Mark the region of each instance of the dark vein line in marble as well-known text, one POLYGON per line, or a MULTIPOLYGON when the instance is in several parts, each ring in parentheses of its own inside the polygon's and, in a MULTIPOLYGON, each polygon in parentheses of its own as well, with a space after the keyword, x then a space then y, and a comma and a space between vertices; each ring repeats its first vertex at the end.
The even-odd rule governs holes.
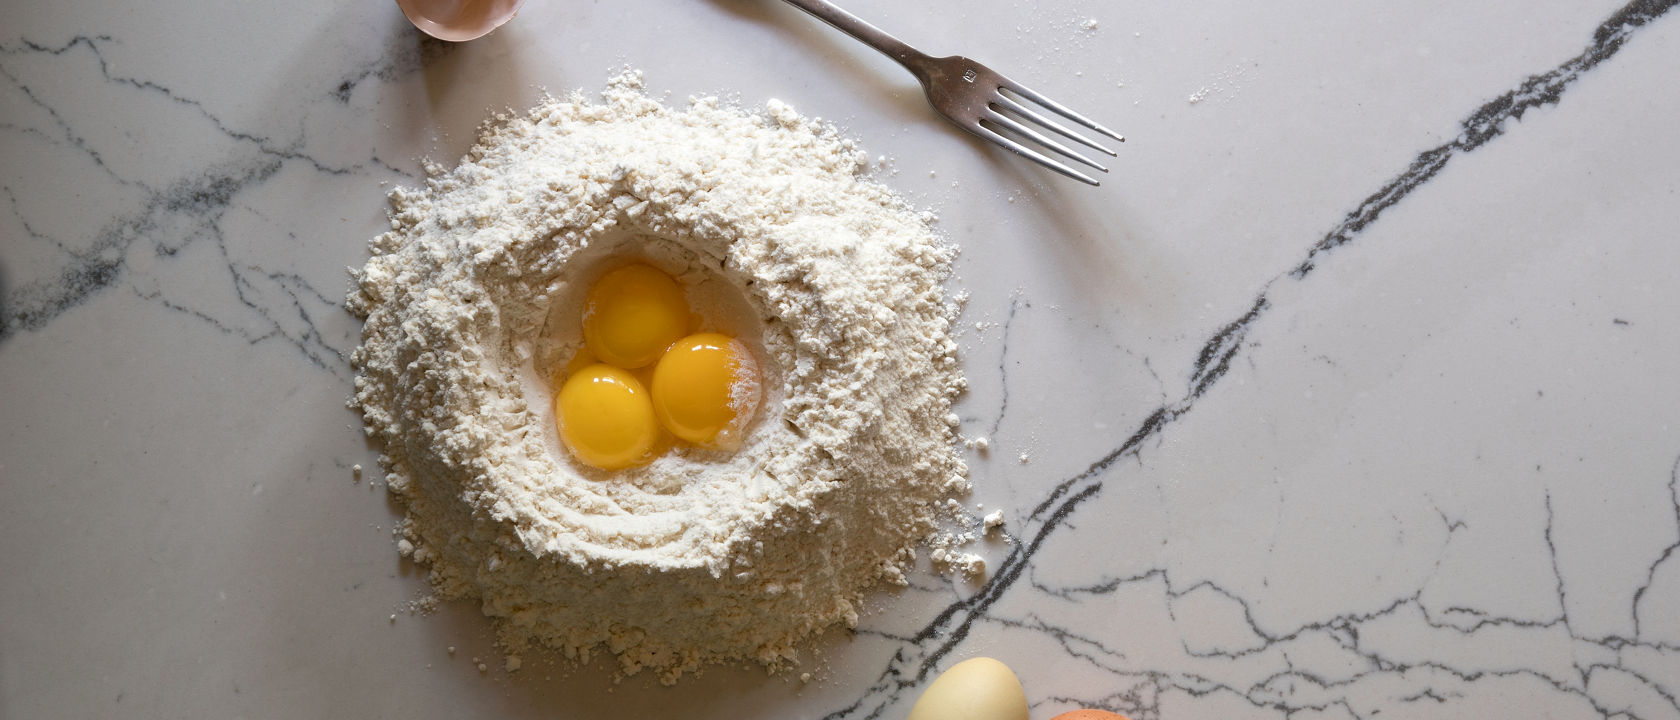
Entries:
MULTIPOLYGON (((1425 700, 1429 700, 1439 704, 1446 704, 1448 701, 1447 697, 1436 693, 1433 688, 1427 688, 1421 692, 1408 696, 1399 697, 1399 702, 1406 703, 1415 703, 1425 700)), ((1450 693, 1447 695, 1462 695, 1455 693, 1450 693)))
POLYGON ((304 302, 306 295, 330 309, 344 310, 338 301, 329 299, 298 274, 269 271, 260 265, 241 263, 234 258, 220 224, 222 214, 218 212, 209 229, 220 257, 227 271, 237 300, 269 326, 269 333, 251 339, 252 344, 274 337, 280 337, 294 346, 316 367, 344 378, 342 367, 348 357, 345 352, 330 345, 320 331, 304 302), (261 290, 254 278, 267 279, 289 298, 291 307, 303 325, 303 329, 294 335, 275 317, 270 307, 259 302, 252 296, 261 290))
POLYGON ((0 54, 21 54, 25 52, 34 54, 61 55, 78 46, 83 45, 93 40, 108 42, 113 40, 112 36, 103 34, 92 36, 78 35, 60 45, 45 45, 24 39, 20 40, 23 48, 10 48, 0 45, 0 54))
MULTIPOLYGON (((1593 644, 1615 653, 1632 646, 1663 653, 1680 652, 1680 648, 1671 644, 1615 637, 1593 638, 1575 633, 1565 618, 1562 574, 1555 568, 1560 615, 1540 621, 1497 617, 1476 609, 1456 606, 1434 614, 1422 603, 1422 586, 1413 593, 1371 613, 1339 615, 1328 620, 1308 624, 1286 634, 1269 633, 1257 624, 1245 599, 1207 580, 1182 590, 1175 588, 1166 570, 1158 568, 1124 579, 1117 579, 1082 588, 1050 588, 1033 581, 1034 586, 1048 595, 1069 598, 1076 593, 1107 594, 1134 582, 1161 581, 1170 613, 1173 600, 1205 587, 1231 599, 1242 608, 1241 617, 1251 632, 1265 640, 1262 647, 1233 651, 1195 652, 1185 647, 1186 656, 1201 658, 1238 659, 1269 651, 1314 634, 1348 638, 1337 644, 1366 658, 1377 672, 1405 672, 1418 667, 1427 667, 1469 682, 1482 677, 1532 677, 1572 696, 1579 697, 1602 712, 1610 712, 1587 690, 1594 673, 1617 671, 1637 680, 1680 712, 1676 693, 1651 676, 1622 666, 1602 663, 1576 664, 1579 686, 1575 687, 1534 669, 1467 670, 1436 662, 1408 663, 1391 660, 1359 646, 1358 626, 1406 612, 1415 614, 1425 628, 1450 631, 1469 638, 1485 628, 1514 628, 1562 631, 1572 642, 1593 644), (1454 619, 1462 615, 1475 621, 1469 624, 1454 619)), ((1676 459, 1671 474, 1671 496, 1675 509, 1675 532, 1680 535, 1680 487, 1680 459, 1676 459)), ((1463 521, 1451 521, 1441 514, 1450 534, 1469 525, 1463 521)), ((1363 672, 1325 687, 1334 687, 1359 681, 1372 673, 1363 672)), ((1549 552, 1556 553, 1551 541, 1550 509, 1544 537, 1549 552)), ((1181 679, 1160 685, 1183 690, 1181 679)), ((1658 564, 1670 555, 1667 550, 1659 557, 1658 564)), ((1158 674, 1170 681, 1170 675, 1158 674)))
MULTIPOLYGON (((1161 399, 1162 404, 1170 402, 1171 397, 1166 383, 1155 369, 1149 356, 1143 355, 1141 358, 1141 364, 1154 381, 1161 399)), ((1127 353, 1136 357, 1136 354, 1127 349, 1127 353)))
POLYGON ((1128 658, 1123 652, 1108 646, 1096 638, 1073 632, 1068 629, 1046 621, 1035 614, 1029 614, 1024 620, 1016 620, 995 616, 985 617, 986 621, 1003 627, 1029 631, 1045 635, 1057 641, 1062 647, 1066 656, 1083 660, 1093 665, 1109 670, 1119 669, 1117 667, 1104 665, 1103 660, 1124 661, 1128 658))
POLYGON ((997 364, 1001 397, 997 413, 987 433, 988 436, 994 436, 999 432, 1008 408, 1010 398, 1008 376, 1008 363, 1011 331, 1022 304, 1020 293, 1012 294, 1009 310, 1003 325, 998 365, 997 364))
POLYGON ((1645 581, 1635 592, 1632 601, 1633 641, 1638 641, 1642 638, 1641 619, 1641 603, 1645 595, 1655 581, 1656 574, 1660 568, 1680 551, 1680 458, 1677 458, 1671 468, 1670 480, 1668 484, 1669 498, 1675 521, 1676 541, 1664 548, 1658 556, 1647 569, 1645 581))
POLYGON ((879 638, 901 643, 910 642, 909 636, 877 630, 861 628, 851 629, 850 634, 854 636, 879 638))
POLYGON ((0 191, 6 196, 13 215, 28 237, 51 246, 65 255, 76 258, 80 257, 76 251, 68 247, 60 241, 41 232, 34 228, 24 215, 15 193, 9 185, 0 185, 0 191))
MULTIPOLYGON (((1427 611, 1410 598, 1381 611, 1339 620, 1325 632, 1341 632, 1352 641, 1339 644, 1368 662, 1370 669, 1355 672, 1342 679, 1327 678, 1295 667, 1284 652, 1285 669, 1253 683, 1246 692, 1222 683, 1217 687, 1257 707, 1290 713, 1310 710, 1319 711, 1331 706, 1342 706, 1358 717, 1346 693, 1335 703, 1290 703, 1277 698, 1273 692, 1279 683, 1303 680, 1325 691, 1347 689, 1384 674, 1411 674, 1419 670, 1428 670, 1468 683, 1490 677, 1508 678, 1523 677, 1535 679, 1564 694, 1583 699, 1602 713, 1608 711, 1586 690, 1592 673, 1601 670, 1613 669, 1644 680, 1660 695, 1669 695, 1658 684, 1643 675, 1618 667, 1600 664, 1581 668, 1583 675, 1578 688, 1531 668, 1466 670, 1435 661, 1408 662, 1389 659, 1378 653, 1360 647, 1357 625, 1386 617, 1408 608, 1424 614, 1427 627, 1442 628, 1427 620, 1427 611)), ((1171 674, 1145 670, 1155 679, 1158 691, 1176 689, 1198 696, 1197 686, 1213 681, 1193 673, 1171 674)), ((1270 639, 1265 651, 1271 652, 1276 646, 1293 638, 1270 639)), ((1435 694, 1432 682, 1425 692, 1444 700, 1459 693, 1435 694)), ((1152 720, 1159 715, 1145 713, 1137 715, 1138 720, 1152 720)), ((1135 675, 1141 671, 1114 672, 1115 677, 1135 675)))
MULTIPOLYGON (((1347 687, 1376 673, 1405 673, 1423 666, 1469 682, 1485 677, 1530 677, 1583 700, 1603 713, 1613 713, 1588 691, 1593 674, 1612 671, 1632 677, 1680 712, 1675 692, 1650 675, 1616 664, 1597 663, 1575 664, 1578 685, 1571 685, 1542 671, 1526 668, 1469 670, 1438 662, 1412 663, 1392 660, 1359 645, 1359 626, 1399 615, 1415 616, 1424 628, 1454 632, 1468 638, 1487 628, 1512 628, 1561 631, 1572 642, 1596 645, 1614 653, 1634 646, 1662 653, 1680 652, 1680 648, 1671 644, 1614 637, 1592 638, 1575 633, 1565 619, 1562 574, 1553 568, 1559 579, 1553 593, 1558 593, 1559 616, 1540 620, 1497 617, 1473 608, 1454 606, 1433 614, 1422 601, 1423 587, 1373 612, 1338 615, 1327 620, 1306 624, 1288 633, 1270 633, 1259 626, 1245 599, 1210 581, 1200 581, 1187 588, 1177 589, 1166 569, 1156 568, 1127 578, 1111 579, 1092 586, 1073 588, 1051 588, 1033 580, 1033 586, 1048 596, 1072 599, 1078 594, 1108 594, 1135 583, 1160 582, 1171 614, 1174 600, 1206 588, 1235 602, 1241 609, 1240 616, 1250 632, 1263 639, 1262 647, 1202 652, 1183 647, 1188 658, 1235 660, 1278 650, 1287 644, 1320 634, 1333 639, 1337 644, 1370 662, 1372 671, 1355 673, 1345 681, 1315 680, 1325 688, 1347 687), (1466 617, 1474 622, 1461 622, 1458 617, 1466 617)), ((1184 677, 1151 671, 1161 689, 1188 690, 1184 677)), ((1268 705, 1252 695, 1265 687, 1270 680, 1256 683, 1250 693, 1237 693, 1257 705, 1288 711, 1312 709, 1308 706, 1268 705)), ((1451 521, 1442 513, 1443 522, 1448 524, 1449 537, 1443 543, 1443 553, 1455 530, 1469 527, 1465 521, 1451 521)), ((1676 513, 1675 532, 1680 535, 1680 487, 1670 489, 1676 513)), ((1093 664, 1119 678, 1138 672, 1093 664)), ((1680 462, 1677 458, 1671 471, 1671 486, 1680 486, 1680 462)), ((1548 551, 1556 553, 1550 537, 1551 525, 1549 520, 1543 532, 1548 551)), ((1090 656, 1066 647, 1068 656, 1090 661, 1090 656)), ((1059 629, 1046 633, 1060 643, 1066 632, 1059 629)), ((1152 715, 1133 710, 1139 720, 1147 720, 1152 715)), ((998 622, 996 617, 981 617, 983 622, 998 622)), ((1666 549, 1659 558, 1659 563, 1670 555, 1666 549)), ((1301 674, 1294 670, 1275 677, 1301 674)), ((1436 695, 1444 700, 1458 694, 1436 695)))
MULTIPOLYGON (((1047 539, 1085 502, 1101 492, 1101 476, 1119 459, 1139 452, 1143 443, 1192 410, 1196 402, 1226 374, 1234 357, 1244 348, 1248 333, 1269 306, 1269 287, 1283 279, 1304 280, 1330 252, 1352 241, 1378 220, 1383 211, 1399 203, 1441 171, 1452 158, 1475 150, 1503 134, 1505 121, 1521 118, 1527 111, 1560 102, 1564 91, 1586 72, 1616 54, 1637 29, 1668 12, 1679 0, 1633 0, 1596 28, 1591 44, 1580 54, 1549 71, 1528 78, 1516 88, 1481 106, 1461 123, 1462 133, 1450 143, 1422 152, 1407 169, 1366 200, 1310 249, 1301 264, 1266 283, 1248 310, 1210 337, 1192 364, 1188 391, 1178 402, 1165 404, 1145 419, 1130 437, 1079 473, 1058 483, 1026 519, 1041 524, 1028 543, 1015 545, 980 592, 946 608, 916 634, 913 644, 898 651, 879 677, 853 703, 824 715, 825 720, 853 717, 879 718, 903 691, 925 681, 942 659, 966 638, 973 625, 1020 580, 1023 571, 1047 539)), ((1577 695, 1608 716, 1609 712, 1583 689, 1569 688, 1539 672, 1513 669, 1514 673, 1528 673, 1564 692, 1577 695)), ((1404 604, 1419 602, 1416 596, 1395 601, 1376 616, 1392 613, 1404 604)), ((1270 637, 1254 624, 1245 602, 1226 592, 1243 606, 1245 619, 1262 638, 1270 637)), ((1284 637, 1298 636, 1317 622, 1284 637)), ((1359 716, 1343 701, 1341 706, 1352 715, 1359 716)), ((1442 672, 1458 673, 1442 664, 1442 672)), ((1254 703, 1246 693, 1236 694, 1254 703)))
POLYGON ((1449 142, 1421 153, 1406 170, 1364 201, 1309 251, 1306 257, 1289 275, 1296 279, 1304 278, 1315 269, 1322 256, 1347 243, 1378 219, 1384 211, 1398 203, 1444 168, 1454 157, 1472 152, 1503 134, 1505 122, 1512 120, 1520 121, 1528 111, 1559 103, 1566 89, 1583 74, 1616 54, 1637 29, 1668 12, 1677 0, 1634 0, 1615 13, 1595 30, 1592 43, 1579 54, 1551 70, 1529 77, 1518 86, 1483 105, 1461 122, 1461 132, 1449 142))
POLYGON ((377 152, 371 152, 369 161, 373 166, 416 183, 424 181, 424 174, 413 170, 404 170, 393 165, 378 156, 377 152))
POLYGON ((231 281, 237 300, 269 325, 269 332, 259 336, 246 332, 236 333, 254 344, 276 337, 282 338, 297 348, 312 365, 347 379, 340 369, 348 357, 343 351, 330 345, 320 332, 299 291, 303 291, 331 308, 343 310, 337 302, 328 300, 297 274, 269 272, 258 265, 246 265, 239 263, 232 258, 221 231, 219 227, 214 229, 216 244, 231 281), (291 307, 303 324, 303 330, 295 335, 286 331, 284 325, 275 318, 268 307, 254 300, 250 295, 260 291, 251 276, 268 278, 289 298, 291 307))
POLYGON ((1103 595, 1112 593, 1124 586, 1159 578, 1164 579, 1166 570, 1159 568, 1153 568, 1143 572, 1120 578, 1109 578, 1093 585, 1064 587, 1053 587, 1040 583, 1035 577, 1029 576, 1029 583, 1032 588, 1043 594, 1067 600, 1075 600, 1082 595, 1103 595))
POLYGON ((50 277, 8 289, 5 301, 6 314, 0 317, 0 343, 21 331, 38 330, 62 313, 82 303, 89 297, 115 282, 120 275, 123 263, 121 249, 126 247, 126 243, 111 242, 115 237, 115 230, 101 234, 93 253, 75 253, 73 262, 50 277))
POLYGON ((215 317, 204 312, 170 300, 160 291, 143 291, 136 287, 129 286, 136 298, 155 304, 164 309, 192 318, 209 326, 226 335, 241 337, 254 344, 264 341, 273 335, 253 336, 239 328, 227 324, 215 317))
MULTIPOLYGON (((86 138, 75 132, 67 120, 52 106, 44 101, 31 89, 0 62, 0 73, 21 92, 30 103, 46 112, 64 136, 64 141, 82 152, 102 171, 112 179, 125 186, 146 187, 143 183, 126 179, 119 175, 107 164, 103 155, 89 145, 86 138)), ((0 45, 0 55, 14 54, 0 45)))
MULTIPOLYGON (((1617 672, 1625 674, 1637 680, 1667 701, 1670 707, 1680 711, 1680 698, 1675 693, 1668 690, 1659 682, 1647 675, 1618 665, 1612 665, 1601 663, 1594 663, 1583 668, 1582 682, 1583 686, 1587 685, 1591 674, 1598 672, 1617 672)), ((1637 717, 1628 712, 1629 717, 1637 717)))
POLYGON ((33 137, 54 147, 69 147, 64 141, 53 137, 39 128, 21 125, 9 122, 0 122, 0 130, 14 133, 28 137, 33 137))
MULTIPOLYGON (((271 138, 231 128, 200 101, 183 95, 154 81, 113 74, 101 44, 118 42, 110 35, 78 35, 60 45, 45 45, 26 39, 19 40, 21 47, 0 45, 0 57, 39 54, 62 56, 77 48, 86 48, 97 63, 101 76, 108 82, 163 97, 173 103, 190 109, 227 138, 249 144, 264 154, 285 160, 298 160, 308 164, 317 171, 331 175, 351 174, 365 169, 362 163, 341 167, 335 167, 297 149, 303 140, 284 147, 277 146, 271 138)), ((107 166, 101 153, 89 146, 85 138, 74 131, 67 119, 0 63, 0 75, 4 76, 35 105, 47 113, 64 133, 66 140, 86 154, 115 180, 125 185, 145 185, 119 176, 107 166)), ((373 155, 369 161, 378 168, 407 177, 414 176, 373 155)), ((29 131, 49 138, 39 129, 18 127, 19 131, 29 131)))
POLYGON ((316 171, 331 175, 347 175, 359 171, 362 166, 334 167, 297 149, 303 144, 302 140, 285 147, 277 146, 271 138, 231 128, 223 120, 197 100, 184 96, 169 88, 149 80, 113 74, 100 42, 113 42, 110 36, 77 36, 62 46, 54 47, 41 46, 26 39, 21 42, 30 50, 60 55, 77 46, 85 46, 97 61, 100 73, 107 81, 146 93, 157 95, 173 103, 190 109, 228 138, 250 144, 265 154, 284 159, 301 161, 310 164, 316 171))
POLYGON ((177 182, 166 190, 151 193, 144 206, 132 214, 117 218, 98 233, 88 249, 74 253, 74 261, 53 276, 22 285, 8 292, 7 315, 0 318, 0 342, 19 332, 38 330, 63 313, 81 304, 122 277, 130 248, 137 241, 151 238, 162 256, 179 250, 178 246, 164 246, 162 240, 154 237, 169 221, 180 217, 197 218, 202 222, 219 214, 245 187, 266 180, 280 169, 279 161, 268 161, 253 167, 236 167, 177 182))
POLYGON ((357 88, 365 81, 374 79, 384 82, 392 82, 420 71, 427 65, 452 55, 460 44, 438 40, 422 34, 405 25, 391 38, 376 60, 345 76, 327 95, 343 104, 349 104, 357 88))
POLYGON ((1559 608, 1559 620, 1565 631, 1573 638, 1575 634, 1570 623, 1568 603, 1568 593, 1563 575, 1558 563, 1557 550, 1553 537, 1555 517, 1550 491, 1545 494, 1545 521, 1543 537, 1555 583, 1555 592, 1559 608))
MULTIPOLYGON (((82 49, 91 54, 105 81, 144 93, 158 95, 197 114, 227 138, 257 150, 263 158, 255 163, 230 163, 231 168, 213 168, 159 190, 117 174, 105 161, 105 156, 73 128, 69 121, 0 62, 0 73, 58 126, 62 141, 37 128, 18 126, 5 128, 79 151, 117 183, 142 190, 145 198, 139 210, 115 218, 81 250, 34 231, 11 189, 7 188, 15 214, 31 236, 51 243, 68 255, 68 263, 49 276, 7 289, 0 317, 0 342, 22 331, 39 330, 55 318, 124 278, 127 257, 135 241, 146 240, 159 257, 173 257, 200 239, 213 238, 227 268, 238 301, 269 326, 268 332, 254 332, 167 299, 162 290, 133 289, 136 296, 209 324, 214 329, 255 343, 278 337, 297 347, 311 364, 337 372, 345 355, 321 333, 307 304, 314 301, 332 309, 340 306, 295 274, 283 274, 237 263, 230 256, 220 229, 221 218, 240 192, 277 174, 286 161, 304 162, 318 172, 336 176, 362 171, 363 164, 334 168, 292 147, 277 147, 272 139, 232 129, 199 102, 152 81, 113 74, 101 45, 116 42, 112 37, 79 35, 61 45, 45 45, 25 39, 15 46, 0 46, 0 59, 26 55, 65 56, 82 49), (287 298, 304 329, 290 333, 268 308, 260 307, 251 294, 259 277, 274 285, 287 298), (184 219, 191 227, 184 233, 169 236, 170 225, 184 219)), ((371 164, 406 177, 411 176, 374 157, 371 164)))
POLYGON ((1469 528, 1468 524, 1465 520, 1450 518, 1445 511, 1442 510, 1432 497, 1430 500, 1430 504, 1432 508, 1438 514, 1449 537, 1454 533, 1460 530, 1465 530, 1469 528))

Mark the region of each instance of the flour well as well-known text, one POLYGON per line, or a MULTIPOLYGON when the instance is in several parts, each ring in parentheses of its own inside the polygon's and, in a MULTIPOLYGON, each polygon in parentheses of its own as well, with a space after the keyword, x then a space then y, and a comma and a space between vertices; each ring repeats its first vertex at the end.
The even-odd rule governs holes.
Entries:
POLYGON ((424 188, 392 192, 392 230, 371 241, 372 258, 357 272, 349 304, 365 321, 352 403, 382 447, 387 486, 406 508, 399 547, 426 566, 441 596, 477 599, 512 651, 540 643, 579 659, 609 651, 628 673, 650 668, 668 683, 707 664, 752 659, 776 669, 796 663, 800 642, 829 627, 855 625, 862 594, 879 583, 902 584, 916 542, 934 531, 945 499, 968 489, 949 406, 963 386, 949 332, 955 311, 942 292, 953 252, 899 196, 862 176, 867 158, 853 144, 775 100, 755 115, 703 98, 678 111, 645 96, 637 74, 612 81, 597 104, 579 95, 544 102, 524 116, 495 118, 456 169, 434 172, 424 188), (697 311, 751 348, 763 377, 763 404, 734 453, 678 448, 645 467, 608 472, 575 463, 559 443, 552 413, 552 378, 581 344, 576 311, 591 281, 628 259, 651 263, 683 282, 697 311))

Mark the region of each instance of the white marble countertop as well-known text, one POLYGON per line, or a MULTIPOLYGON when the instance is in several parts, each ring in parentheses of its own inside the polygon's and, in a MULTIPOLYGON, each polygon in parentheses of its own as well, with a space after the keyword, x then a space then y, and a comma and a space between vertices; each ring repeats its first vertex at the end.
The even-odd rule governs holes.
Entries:
POLYGON ((0 717, 900 718, 934 673, 967 656, 994 655, 1019 670, 1038 720, 1086 704, 1138 718, 1680 717, 1680 488, 1680 16, 1673 1, 1344 3, 901 2, 853 0, 848 7, 931 51, 972 55, 1119 128, 1130 137, 1103 188, 1081 187, 955 132, 930 114, 908 74, 807 17, 772 0, 533 0, 511 25, 465 46, 422 40, 389 2, 201 3, 22 0, 0 13, 0 717), (910 590, 876 595, 858 633, 818 644, 813 683, 725 667, 670 690, 639 676, 614 685, 604 668, 478 672, 472 658, 492 659, 489 627, 474 607, 450 605, 428 618, 403 611, 426 583, 392 548, 393 509, 373 479, 352 483, 351 466, 376 467, 346 401, 358 322, 342 309, 346 267, 362 263, 391 185, 416 183, 421 156, 452 164, 488 112, 528 106, 544 89, 596 91, 626 63, 673 100, 713 92, 753 106, 773 97, 838 123, 896 170, 881 177, 942 217, 941 228, 963 248, 956 286, 971 293, 960 342, 973 389, 961 404, 965 432, 990 437, 990 453, 972 455, 976 502, 1004 510, 1012 541, 984 545, 991 569, 982 584, 917 575, 910 590))

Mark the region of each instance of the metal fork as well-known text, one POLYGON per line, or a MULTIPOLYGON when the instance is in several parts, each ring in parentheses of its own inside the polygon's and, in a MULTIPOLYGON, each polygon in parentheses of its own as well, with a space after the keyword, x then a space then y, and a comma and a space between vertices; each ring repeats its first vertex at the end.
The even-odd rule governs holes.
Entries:
POLYGON ((1064 175, 1097 186, 1099 181, 1000 132, 1006 130, 1106 174, 1109 170, 1027 124, 1048 129, 1079 144, 1116 157, 1118 153, 1079 134, 1021 102, 1030 101, 1084 127, 1123 143, 1124 137, 968 58, 957 56, 938 58, 929 56, 825 0, 785 0, 886 55, 910 71, 919 80, 933 108, 954 124, 1064 175))

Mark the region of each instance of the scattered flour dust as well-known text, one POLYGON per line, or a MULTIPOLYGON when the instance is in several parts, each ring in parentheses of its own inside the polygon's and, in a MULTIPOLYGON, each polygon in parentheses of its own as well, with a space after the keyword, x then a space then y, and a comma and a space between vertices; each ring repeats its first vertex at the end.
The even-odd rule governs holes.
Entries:
POLYGON ((805 119, 777 100, 757 115, 701 98, 679 111, 646 96, 638 73, 626 71, 593 103, 580 94, 545 100, 525 116, 496 115, 454 170, 431 167, 425 187, 392 192, 391 230, 370 242, 372 257, 354 276, 349 308, 365 320, 351 404, 381 447, 387 487, 406 509, 398 549, 426 567, 439 596, 477 599, 510 656, 545 645, 581 662, 602 651, 613 654, 626 675, 649 669, 667 684, 708 664, 755 660, 775 671, 797 665, 799 645, 826 628, 855 625, 864 592, 881 583, 903 585, 917 542, 937 534, 949 498, 969 490, 950 405, 964 387, 950 334, 956 309, 943 295, 954 251, 929 228, 930 217, 863 175, 868 157, 829 126, 805 119), (592 279, 629 257, 651 263, 675 275, 718 327, 749 343, 765 377, 765 402, 739 450, 729 453, 680 448, 641 468, 606 473, 574 462, 557 439, 549 380, 580 346, 577 313, 592 279))

